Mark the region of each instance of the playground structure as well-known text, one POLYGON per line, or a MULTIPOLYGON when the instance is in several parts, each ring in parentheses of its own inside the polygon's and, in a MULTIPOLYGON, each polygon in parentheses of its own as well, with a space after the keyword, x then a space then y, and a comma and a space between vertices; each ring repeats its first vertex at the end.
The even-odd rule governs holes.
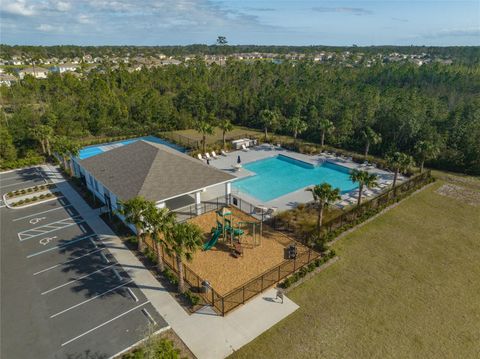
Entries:
POLYGON ((226 242, 234 249, 232 253, 235 256, 243 255, 243 246, 251 245, 249 246, 258 246, 260 243, 262 233, 262 224, 254 221, 235 221, 231 208, 225 207, 220 210, 215 212, 216 214, 216 227, 212 227, 210 240, 204 244, 203 248, 205 251, 213 248, 221 237, 226 242), (247 234, 253 240, 246 242, 242 241, 242 235, 247 234))
MULTIPOLYGON (((231 238, 228 232, 225 238, 219 236, 216 243, 208 250, 200 250, 195 253, 191 262, 186 263, 186 266, 203 280, 207 280, 216 292, 222 295, 244 284, 268 270, 277 266, 286 260, 285 252, 287 247, 296 241, 262 223, 252 216, 232 206, 226 208, 232 212, 226 218, 231 220, 231 228, 243 230, 243 235, 234 236, 235 242, 231 245, 231 238), (236 250, 243 251, 243 255, 236 250)), ((204 233, 206 243, 210 242, 213 238, 211 231, 217 228, 217 221, 223 224, 223 218, 213 210, 190 219, 189 222, 198 225, 204 233)))

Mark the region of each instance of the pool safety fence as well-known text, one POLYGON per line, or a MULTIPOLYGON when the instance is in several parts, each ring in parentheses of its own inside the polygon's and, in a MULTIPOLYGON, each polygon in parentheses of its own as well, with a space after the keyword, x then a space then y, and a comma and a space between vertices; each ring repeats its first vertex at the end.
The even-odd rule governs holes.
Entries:
POLYGON ((176 214, 177 222, 183 222, 188 220, 199 215, 207 213, 212 211, 216 211, 228 205, 227 202, 228 198, 224 196, 221 196, 213 199, 203 201, 198 205, 194 204, 188 205, 184 207, 171 210, 176 214))
MULTIPOLYGON (((380 194, 349 209, 344 210, 342 214, 322 224, 323 230, 321 234, 322 238, 327 238, 329 234, 345 226, 354 224, 368 212, 372 210, 380 209, 388 206, 407 196, 419 187, 423 187, 434 180, 429 169, 420 174, 415 175, 380 194)), ((292 233, 295 229, 287 222, 280 220, 274 216, 268 219, 268 224, 272 226, 275 230, 282 231, 288 233, 292 233)))
POLYGON ((189 150, 198 150, 201 146, 201 141, 199 140, 192 139, 186 136, 177 133, 171 132, 162 132, 157 135, 161 138, 163 138, 181 146, 184 147, 189 150))

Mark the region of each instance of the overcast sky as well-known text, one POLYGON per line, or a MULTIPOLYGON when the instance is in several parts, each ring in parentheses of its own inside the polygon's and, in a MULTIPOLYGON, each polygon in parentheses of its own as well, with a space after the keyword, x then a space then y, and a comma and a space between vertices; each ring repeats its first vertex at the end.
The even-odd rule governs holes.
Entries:
POLYGON ((401 45, 480 45, 480 0, 470 1, 443 0, 429 1, 412 0, 352 1, 275 0, 269 1, 231 0, 225 1, 203 0, 0 0, 0 43, 12 44, 52 45, 57 44, 96 45, 165 45, 201 43, 212 44, 218 35, 226 36, 230 44, 323 45, 380 45, 384 44, 401 45))

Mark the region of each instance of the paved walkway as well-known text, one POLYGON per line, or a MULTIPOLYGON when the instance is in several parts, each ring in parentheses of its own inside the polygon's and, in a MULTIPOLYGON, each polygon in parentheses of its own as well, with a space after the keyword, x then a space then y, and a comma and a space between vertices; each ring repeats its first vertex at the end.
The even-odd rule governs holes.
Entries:
POLYGON ((165 289, 103 221, 98 215, 98 211, 92 210, 56 169, 50 166, 44 166, 45 171, 63 194, 74 206, 79 213, 99 236, 120 265, 125 269, 158 312, 185 343, 198 359, 206 358, 211 359, 224 358, 247 343, 296 310, 298 306, 286 297, 283 305, 274 301, 275 292, 273 288, 261 294, 225 317, 214 315, 207 309, 202 313, 188 314, 165 289))

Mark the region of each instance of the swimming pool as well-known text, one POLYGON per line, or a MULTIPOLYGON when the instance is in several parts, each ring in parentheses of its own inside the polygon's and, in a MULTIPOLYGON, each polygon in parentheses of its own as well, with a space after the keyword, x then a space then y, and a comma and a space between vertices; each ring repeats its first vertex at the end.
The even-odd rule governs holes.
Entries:
POLYGON ((143 136, 145 137, 140 137, 126 140, 103 144, 90 146, 85 147, 80 150, 78 158, 81 160, 94 156, 107 151, 111 149, 132 143, 137 141, 142 140, 148 141, 165 145, 175 149, 181 152, 186 152, 185 148, 154 136, 143 136))
POLYGON ((255 173, 255 175, 235 181, 233 187, 264 202, 267 202, 305 187, 326 182, 335 188, 339 187, 343 194, 359 187, 349 179, 350 169, 328 162, 326 162, 319 166, 315 166, 283 155, 278 156, 245 164, 243 167, 248 170, 255 173))

